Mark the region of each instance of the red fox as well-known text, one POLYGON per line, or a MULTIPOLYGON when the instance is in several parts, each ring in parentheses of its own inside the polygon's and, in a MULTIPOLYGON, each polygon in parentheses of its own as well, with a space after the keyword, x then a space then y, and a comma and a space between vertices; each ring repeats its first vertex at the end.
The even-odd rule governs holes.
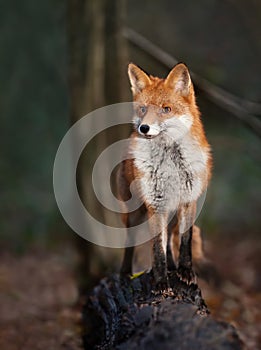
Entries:
MULTIPOLYGON (((195 260, 203 258, 199 228, 193 227, 196 211, 196 203, 201 194, 206 190, 211 176, 212 159, 209 146, 200 117, 200 113, 196 104, 194 90, 188 69, 185 64, 179 63, 173 68, 165 79, 147 75, 143 70, 131 63, 128 67, 128 73, 133 95, 134 107, 134 130, 131 135, 128 151, 128 158, 121 163, 118 173, 117 185, 118 189, 118 195, 123 204, 131 198, 130 185, 135 180, 134 193, 143 203, 139 209, 122 214, 122 219, 126 227, 136 226, 142 222, 146 216, 149 220, 149 227, 154 236, 153 241, 153 257, 152 270, 158 285, 165 289, 167 285, 167 271, 176 268, 180 278, 188 284, 195 283, 195 274, 192 267, 192 252, 195 256, 195 260)), ((131 274, 134 247, 125 248, 121 274, 131 274)))

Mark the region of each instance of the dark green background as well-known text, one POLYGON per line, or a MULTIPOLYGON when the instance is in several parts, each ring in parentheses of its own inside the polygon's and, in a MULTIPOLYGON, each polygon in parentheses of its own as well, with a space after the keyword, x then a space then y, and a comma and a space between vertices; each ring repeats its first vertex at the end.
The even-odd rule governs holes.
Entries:
MULTIPOLYGON (((58 237, 62 238, 66 228, 55 204, 52 186, 52 167, 56 151, 61 140, 69 126, 69 107, 67 75, 66 1, 43 1, 16 1, 2 2, 0 14, 0 74, 1 138, 0 178, 1 184, 0 234, 1 249, 23 250, 32 244, 48 244, 58 237)), ((141 1, 133 0, 127 2, 127 24, 151 40, 160 47, 188 65, 195 72, 238 96, 261 103, 261 69, 260 64, 261 50, 261 5, 257 2, 204 0, 194 1, 141 1)), ((214 164, 214 175, 207 196, 207 200, 200 218, 204 230, 209 235, 257 235, 260 222, 260 174, 260 139, 233 116, 207 100, 203 95, 199 93, 198 102, 202 112, 208 138, 213 148, 214 164)), ((166 68, 138 49, 130 45, 129 50, 130 59, 152 74, 164 76, 167 72, 166 68)))

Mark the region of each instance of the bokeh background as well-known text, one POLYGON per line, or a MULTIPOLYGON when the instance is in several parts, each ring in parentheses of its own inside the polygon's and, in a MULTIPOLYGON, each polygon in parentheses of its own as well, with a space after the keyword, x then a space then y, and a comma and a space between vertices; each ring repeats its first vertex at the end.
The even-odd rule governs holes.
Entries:
MULTIPOLYGON (((55 202, 52 185, 52 170, 55 154, 63 136, 70 126, 82 116, 98 107, 113 103, 131 100, 126 64, 132 61, 154 76, 165 76, 169 69, 165 63, 132 41, 125 28, 130 28, 179 61, 185 62, 192 72, 239 98, 248 110, 242 116, 235 107, 231 109, 213 100, 195 78, 197 98, 208 138, 213 150, 214 164, 213 176, 199 221, 205 237, 207 254, 219 271, 224 286, 219 289, 202 283, 207 301, 214 314, 235 323, 240 329, 243 338, 253 350, 257 348, 261 333, 258 327, 261 317, 257 310, 260 302, 260 227, 261 198, 260 135, 261 93, 261 3, 256 0, 212 0, 186 1, 89 0, 15 1, 1 3, 0 20, 1 136, 0 180, 1 184, 0 229, 0 332, 3 349, 53 348, 62 349, 66 344, 73 349, 80 348, 79 312, 72 308, 78 300, 78 285, 82 291, 107 273, 119 268, 121 251, 96 247, 75 236, 63 221, 55 202)), ((106 211, 99 207, 88 186, 91 162, 101 150, 114 140, 127 136, 130 129, 126 128, 100 134, 82 158, 78 170, 78 187, 85 205, 100 213, 100 219, 106 222, 106 211)))

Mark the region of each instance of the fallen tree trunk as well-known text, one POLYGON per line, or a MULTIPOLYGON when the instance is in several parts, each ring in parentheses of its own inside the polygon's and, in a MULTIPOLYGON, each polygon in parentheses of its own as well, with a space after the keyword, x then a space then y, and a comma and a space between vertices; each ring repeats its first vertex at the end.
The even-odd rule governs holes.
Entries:
POLYGON ((122 350, 141 349, 157 349, 161 347, 165 349, 192 350, 218 350, 223 349, 230 350, 245 349, 239 337, 235 328, 227 323, 214 320, 210 315, 199 288, 196 284, 188 285, 180 280, 174 271, 169 276, 171 290, 165 293, 155 293, 155 284, 152 273, 145 273, 133 279, 126 278, 122 279, 116 274, 102 280, 87 297, 83 312, 83 341, 85 349, 118 349, 122 350))

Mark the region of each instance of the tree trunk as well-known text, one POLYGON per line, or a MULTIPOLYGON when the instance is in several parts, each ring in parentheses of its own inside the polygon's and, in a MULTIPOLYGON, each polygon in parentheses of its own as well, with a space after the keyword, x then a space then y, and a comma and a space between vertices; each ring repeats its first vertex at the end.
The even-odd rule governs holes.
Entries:
MULTIPOLYGON (((71 125, 88 113, 98 108, 114 103, 126 101, 128 94, 128 85, 126 72, 127 66, 127 48, 121 32, 124 13, 124 0, 111 1, 107 0, 68 0, 68 42, 69 72, 70 112, 71 125)), ((104 223, 108 222, 110 213, 104 208, 100 206, 92 189, 91 172, 93 164, 99 153, 110 144, 112 138, 118 137, 114 134, 104 131, 91 142, 91 152, 82 154, 77 171, 77 185, 80 196, 84 204, 94 217, 104 223)), ((100 278, 100 273, 105 269, 105 263, 102 258, 102 253, 97 254, 97 248, 76 235, 76 245, 80 256, 79 277, 80 289, 85 289, 94 283, 95 277, 100 278)), ((124 131, 127 138, 128 129, 124 131)))

